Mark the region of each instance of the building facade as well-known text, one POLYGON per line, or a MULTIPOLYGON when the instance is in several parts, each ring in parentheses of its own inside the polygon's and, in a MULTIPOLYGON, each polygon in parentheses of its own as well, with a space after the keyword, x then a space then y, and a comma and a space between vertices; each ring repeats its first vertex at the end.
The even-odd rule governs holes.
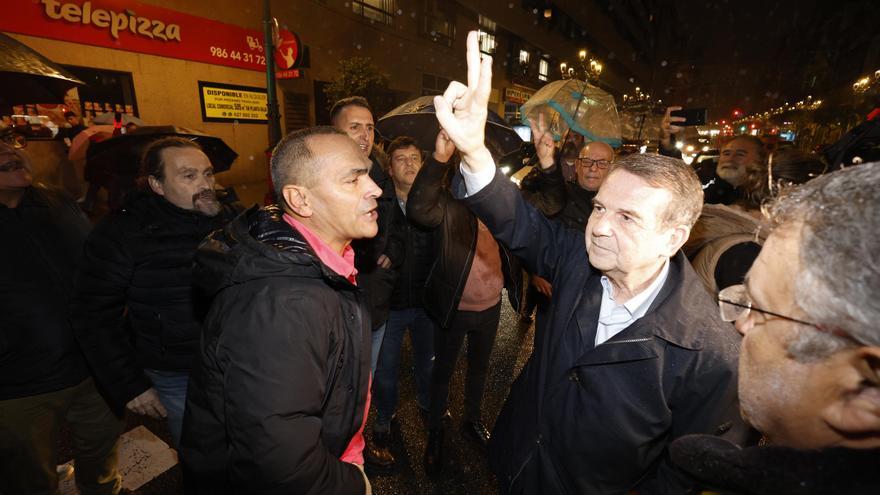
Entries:
MULTIPOLYGON (((604 65, 598 84, 618 97, 650 76, 650 24, 620 22, 630 15, 608 7, 642 5, 638 2, 505 0, 490 1, 422 0, 274 0, 270 8, 281 29, 297 34, 300 69, 277 82, 283 132, 327 122, 329 102, 323 90, 337 75, 340 61, 358 57, 368 59, 389 81, 373 102, 378 115, 416 96, 441 93, 452 79, 464 80, 466 71, 464 43, 468 30, 481 30, 481 50, 494 56, 495 66, 490 108, 512 121, 518 119, 518 107, 543 84, 560 78, 560 63, 575 65, 582 48, 604 65)), ((68 108, 89 118, 110 110, 134 114, 150 125, 175 125, 196 129, 222 138, 240 155, 230 170, 217 175, 219 183, 234 187, 245 205, 261 201, 267 189, 267 125, 239 99, 223 104, 223 87, 231 87, 239 95, 259 97, 266 87, 262 31, 263 2, 255 0, 150 0, 7 0, 6 11, 13 13, 0 21, 0 29, 63 66, 88 83, 60 107, 34 105, 17 111, 33 113, 68 108), (241 102, 244 113, 231 110, 241 102), (217 113, 228 106, 229 115, 217 113)))

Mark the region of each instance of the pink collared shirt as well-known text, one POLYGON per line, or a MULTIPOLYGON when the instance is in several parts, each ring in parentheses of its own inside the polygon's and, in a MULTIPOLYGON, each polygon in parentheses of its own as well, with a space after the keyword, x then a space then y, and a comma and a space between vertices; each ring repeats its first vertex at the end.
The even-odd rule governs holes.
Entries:
MULTIPOLYGON (((357 271, 354 264, 355 252, 349 244, 345 247, 341 255, 333 250, 314 233, 303 224, 285 212, 283 219, 303 236, 323 264, 339 275, 349 280, 352 284, 357 285, 356 279, 357 271)), ((357 432, 353 437, 340 458, 344 462, 360 465, 364 465, 363 452, 365 444, 363 433, 371 400, 370 390, 372 385, 370 376, 362 424, 357 432)))

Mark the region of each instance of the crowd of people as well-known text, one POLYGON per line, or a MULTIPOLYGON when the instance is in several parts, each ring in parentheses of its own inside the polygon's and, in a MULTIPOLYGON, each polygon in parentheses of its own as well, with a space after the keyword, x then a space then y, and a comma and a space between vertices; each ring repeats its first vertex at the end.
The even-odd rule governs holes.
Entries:
POLYGON ((877 329, 880 266, 872 255, 880 220, 880 164, 866 163, 832 172, 814 155, 793 151, 768 154, 759 138, 739 135, 724 144, 717 164, 694 171, 670 145, 680 122, 667 111, 661 128, 660 153, 619 156, 603 141, 555 140, 542 117, 531 123, 536 165, 518 188, 497 168, 484 136, 493 61, 480 54, 476 32, 467 39, 468 83, 455 82, 433 101, 441 128, 433 150, 422 150, 411 137, 399 136, 383 149, 375 145, 374 115, 368 101, 358 96, 339 100, 331 111, 331 125, 298 130, 281 139, 270 157, 274 204, 246 209, 218 201, 211 162, 196 143, 175 137, 155 140, 142 155, 143 190, 130 194, 121 208, 93 227, 74 201, 33 181, 26 153, 0 142, 0 225, 5 268, 0 273, 0 495, 55 493, 58 432, 63 422, 72 427, 76 483, 82 494, 119 494, 118 447, 125 412, 164 419, 181 459, 186 493, 372 493, 370 478, 392 472, 399 462, 388 447, 399 396, 402 341, 409 332, 418 406, 428 431, 422 467, 430 476, 443 476, 447 436, 455 429, 484 452, 502 493, 688 494, 706 488, 722 493, 875 493, 880 485, 880 333, 877 329), (482 403, 504 294, 523 320, 535 320, 534 350, 514 382, 498 418, 487 418, 482 403), (448 409, 452 373, 466 365, 463 417, 453 418, 448 409), (465 364, 457 360, 466 342, 465 364))

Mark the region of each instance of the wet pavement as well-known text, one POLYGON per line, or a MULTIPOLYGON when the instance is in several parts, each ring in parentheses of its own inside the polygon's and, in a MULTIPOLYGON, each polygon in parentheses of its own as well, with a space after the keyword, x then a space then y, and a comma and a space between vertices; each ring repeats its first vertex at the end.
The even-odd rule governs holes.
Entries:
MULTIPOLYGON (((466 363, 465 351, 463 347, 450 388, 449 408, 453 416, 445 435, 444 468, 438 476, 426 476, 422 463, 426 439, 426 428, 416 405, 410 343, 408 337, 404 341, 401 363, 400 396, 396 421, 392 426, 391 449, 397 460, 397 468, 391 473, 383 475, 368 472, 375 495, 443 494, 493 494, 498 492, 496 479, 488 469, 485 452, 461 436, 460 430, 463 413, 464 380, 466 363)), ((491 359, 483 406, 483 419, 490 431, 509 391, 510 385, 532 352, 534 324, 521 323, 504 296, 500 324, 491 359)), ((149 482, 133 493, 137 495, 183 494, 180 469, 179 465, 149 482)), ((142 424, 170 445, 170 437, 164 423, 128 414, 126 430, 142 424)), ((70 459, 69 441, 62 445, 61 460, 70 459)), ((366 431, 370 434, 370 422, 366 431)))

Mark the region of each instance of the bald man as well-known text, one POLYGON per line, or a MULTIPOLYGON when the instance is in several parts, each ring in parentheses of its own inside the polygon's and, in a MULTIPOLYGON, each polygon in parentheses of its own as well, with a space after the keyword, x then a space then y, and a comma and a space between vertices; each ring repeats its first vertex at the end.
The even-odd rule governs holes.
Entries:
MULTIPOLYGON (((558 174, 555 170, 558 162, 549 168, 536 167, 522 183, 522 189, 527 199, 547 216, 560 220, 568 228, 584 231, 589 216, 592 210, 592 201, 604 179, 614 158, 614 150, 604 142, 595 141, 586 144, 580 151, 576 160, 574 182, 561 181, 558 174), (543 205, 558 205, 556 210, 543 205)), ((539 160, 547 160, 548 158, 539 153, 539 160)))

